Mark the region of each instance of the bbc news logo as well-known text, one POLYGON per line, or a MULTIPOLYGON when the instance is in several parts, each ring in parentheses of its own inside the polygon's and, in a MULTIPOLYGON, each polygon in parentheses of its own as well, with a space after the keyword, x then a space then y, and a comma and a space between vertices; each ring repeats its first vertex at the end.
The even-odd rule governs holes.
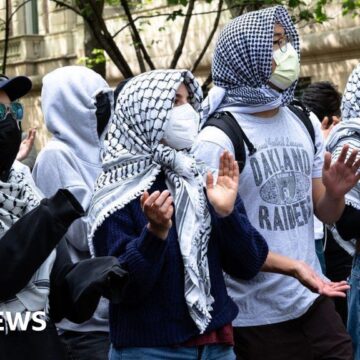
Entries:
POLYGON ((0 311, 0 332, 17 331, 24 331, 28 330, 30 324, 31 329, 38 332, 43 331, 46 327, 46 319, 45 321, 46 316, 45 311, 28 312, 22 313, 14 312, 16 313, 6 311, 4 312, 0 311))

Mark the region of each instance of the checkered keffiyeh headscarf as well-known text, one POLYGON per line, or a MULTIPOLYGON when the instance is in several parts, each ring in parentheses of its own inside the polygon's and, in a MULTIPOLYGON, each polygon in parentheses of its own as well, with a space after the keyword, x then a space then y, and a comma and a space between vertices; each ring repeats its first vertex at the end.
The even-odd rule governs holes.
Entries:
POLYGON ((351 119, 359 119, 360 124, 360 63, 352 72, 348 80, 342 100, 341 108, 341 112, 342 122, 345 122, 351 119))
MULTIPOLYGON (((344 145, 348 144, 351 150, 360 148, 360 65, 358 65, 351 74, 348 80, 342 100, 341 113, 342 111, 342 121, 336 126, 332 130, 328 138, 326 147, 328 151, 332 153, 332 159, 336 160, 339 156, 344 145)), ((360 208, 360 183, 359 183, 351 189, 345 196, 345 202, 359 210, 360 208)))
POLYGON ((94 254, 92 240, 95 232, 108 216, 138 197, 152 185, 161 170, 165 172, 167 185, 174 199, 176 227, 180 249, 184 264, 185 286, 185 297, 190 315, 201 332, 205 331, 210 322, 213 299, 210 293, 210 281, 207 254, 207 249, 211 228, 210 217, 204 192, 202 175, 194 158, 186 151, 177 151, 160 143, 175 100, 177 90, 181 83, 185 84, 189 92, 191 105, 201 113, 202 90, 191 73, 185 70, 158 70, 142 74, 130 80, 119 94, 114 115, 108 131, 108 138, 105 143, 106 153, 104 159, 104 170, 96 182, 95 191, 89 209, 89 223, 92 224, 89 235, 89 247, 94 254))
POLYGON ((0 181, 0 238, 5 234, 7 230, 23 216, 37 206, 38 206, 41 198, 37 191, 32 188, 26 178, 26 174, 21 171, 16 171, 13 167, 10 172, 8 180, 5 182, 0 181))
POLYGON ((299 55, 299 38, 297 32, 287 11, 281 5, 257 11, 251 12, 234 19, 224 27, 218 39, 215 49, 212 65, 212 75, 215 88, 205 103, 205 109, 206 115, 210 114, 218 108, 241 113, 252 113, 271 109, 289 104, 292 100, 296 83, 281 93, 270 88, 267 84, 272 73, 273 41, 274 26, 277 22, 284 27, 285 32, 292 40, 292 44, 299 55))
MULTIPOLYGON (((39 205, 42 196, 36 187, 34 183, 28 168, 21 164, 15 163, 11 169, 8 180, 5 182, 0 181, 0 240, 13 225, 26 214, 39 205)), ((48 299, 50 283, 50 273, 55 259, 56 253, 55 249, 34 274, 28 284, 17 294, 12 298, 0 304, 0 312, 23 313, 26 311, 37 311, 48 310, 48 299)))

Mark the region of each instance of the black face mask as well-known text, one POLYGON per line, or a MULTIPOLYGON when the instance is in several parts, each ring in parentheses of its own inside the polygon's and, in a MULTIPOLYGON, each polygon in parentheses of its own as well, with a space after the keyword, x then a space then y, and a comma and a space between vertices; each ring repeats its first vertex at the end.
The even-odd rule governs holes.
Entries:
POLYGON ((5 182, 8 178, 9 172, 13 163, 15 160, 20 147, 21 141, 21 131, 18 126, 16 120, 9 113, 4 120, 0 122, 0 179, 5 182))
POLYGON ((109 97, 107 93, 102 93, 96 96, 96 104, 95 104, 97 108, 96 112, 97 122, 97 130, 99 137, 100 137, 105 128, 108 123, 111 113, 111 105, 109 97))

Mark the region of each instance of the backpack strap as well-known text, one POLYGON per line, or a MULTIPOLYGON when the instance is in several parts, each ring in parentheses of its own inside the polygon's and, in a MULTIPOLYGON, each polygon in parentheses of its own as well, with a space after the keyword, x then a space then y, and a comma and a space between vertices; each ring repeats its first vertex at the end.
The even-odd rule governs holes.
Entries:
POLYGON ((302 122, 306 128, 311 138, 313 144, 314 150, 314 154, 316 154, 317 150, 317 148, 315 144, 315 132, 314 127, 309 116, 310 116, 310 112, 309 111, 300 101, 294 100, 288 107, 302 122))
POLYGON ((237 121, 230 112, 220 112, 212 115, 205 123, 202 128, 209 126, 213 126, 221 130, 228 136, 232 143, 234 148, 235 156, 235 160, 238 162, 240 174, 243 169, 245 165, 246 160, 245 147, 244 142, 248 149, 249 156, 254 154, 256 152, 256 148, 254 146, 250 141, 246 135, 237 121))

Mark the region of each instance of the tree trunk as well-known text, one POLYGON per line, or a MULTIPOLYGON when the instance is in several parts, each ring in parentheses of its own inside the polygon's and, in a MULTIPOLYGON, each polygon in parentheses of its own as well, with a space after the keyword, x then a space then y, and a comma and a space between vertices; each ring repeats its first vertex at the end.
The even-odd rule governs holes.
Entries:
POLYGON ((10 26, 10 0, 6 0, 5 6, 6 6, 5 12, 6 10, 5 19, 5 27, 4 50, 3 57, 2 68, 1 70, 4 75, 6 73, 7 59, 8 48, 9 44, 10 26))
MULTIPOLYGON (((98 48, 102 48, 102 47, 94 36, 89 27, 89 24, 86 22, 84 22, 84 29, 85 35, 84 44, 85 52, 85 56, 90 58, 94 55, 92 53, 93 49, 98 48)), ((105 61, 102 63, 94 64, 91 69, 98 73, 104 78, 106 78, 106 63, 105 61)))

